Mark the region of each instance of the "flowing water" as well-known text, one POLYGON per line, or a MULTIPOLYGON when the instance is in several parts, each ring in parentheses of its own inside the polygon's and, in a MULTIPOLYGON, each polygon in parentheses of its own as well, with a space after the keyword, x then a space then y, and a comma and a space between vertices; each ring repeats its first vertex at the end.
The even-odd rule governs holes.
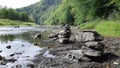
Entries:
MULTIPOLYGON (((1 56, 6 58, 6 59, 10 61, 5 61, 5 64, 1 64, 3 63, 0 61, 0 68, 18 68, 16 67, 20 68, 28 68, 27 66, 29 65, 27 64, 32 64, 34 63, 30 60, 33 60, 35 57, 35 55, 39 54, 40 50, 42 50, 44 46, 40 45, 41 46, 37 46, 33 43, 37 42, 35 41, 40 42, 42 40, 46 39, 49 32, 46 31, 52 30, 58 28, 56 27, 55 27, 51 26, 53 27, 43 26, 39 26, 35 27, 22 27, 18 28, 10 27, 0 27, 0 54, 1 56), (42 38, 40 40, 36 40, 33 38, 37 33, 41 33, 42 34, 42 38), (17 61, 13 61, 14 58, 17 61), (11 60, 12 58, 12 62, 11 60)), ((48 52, 48 51, 44 54, 47 56, 51 56, 48 52)))

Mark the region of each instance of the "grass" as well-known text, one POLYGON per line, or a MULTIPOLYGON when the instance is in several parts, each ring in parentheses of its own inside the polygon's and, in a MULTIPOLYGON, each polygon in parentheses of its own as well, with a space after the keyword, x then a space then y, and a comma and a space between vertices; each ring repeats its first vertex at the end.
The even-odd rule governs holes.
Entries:
POLYGON ((37 24, 30 22, 25 22, 13 20, 4 19, 0 19, 0 26, 17 26, 15 25, 23 26, 35 26, 37 24))
POLYGON ((88 24, 84 24, 84 25, 79 27, 82 29, 94 29, 95 30, 102 35, 108 37, 117 37, 118 38, 119 37, 120 39, 120 21, 100 21, 96 22, 89 22, 88 24), (93 23, 94 23, 94 24, 93 25, 93 23))

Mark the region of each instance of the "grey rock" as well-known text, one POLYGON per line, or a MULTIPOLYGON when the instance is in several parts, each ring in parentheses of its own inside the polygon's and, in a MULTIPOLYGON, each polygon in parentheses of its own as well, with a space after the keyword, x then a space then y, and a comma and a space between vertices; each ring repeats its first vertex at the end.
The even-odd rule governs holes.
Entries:
POLYGON ((97 50, 93 49, 83 46, 81 49, 83 54, 89 56, 94 56, 95 57, 103 55, 103 50, 97 50))
POLYGON ((76 41, 81 42, 96 41, 102 41, 103 39, 103 37, 99 35, 96 31, 81 31, 83 32, 78 32, 76 36, 75 34, 76 41))
POLYGON ((69 42, 69 38, 59 38, 58 42, 59 41, 61 43, 68 43, 69 42))
POLYGON ((104 50, 104 46, 105 46, 102 42, 94 41, 88 41, 90 42, 86 42, 85 45, 86 46, 89 48, 100 50, 104 50))
POLYGON ((71 35, 71 31, 69 30, 61 30, 59 33, 59 35, 64 36, 62 37, 69 38, 71 35))
POLYGON ((83 54, 82 51, 83 50, 72 50, 67 53, 67 56, 64 57, 70 60, 74 60, 79 62, 80 61, 91 61, 91 59, 90 59, 83 54))

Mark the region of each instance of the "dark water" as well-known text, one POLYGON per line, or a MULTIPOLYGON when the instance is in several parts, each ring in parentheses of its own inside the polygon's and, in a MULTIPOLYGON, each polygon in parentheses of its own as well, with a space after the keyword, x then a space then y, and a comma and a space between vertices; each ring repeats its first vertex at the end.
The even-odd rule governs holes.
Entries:
MULTIPOLYGON (((39 46, 37 46, 33 43, 40 42, 42 40, 48 39, 47 38, 48 33, 49 35, 49 30, 57 29, 57 27, 45 26, 38 26, 36 27, 22 27, 18 28, 10 27, 0 27, 0 52, 1 50, 0 55, 2 56, 9 59, 9 58, 13 58, 18 60, 14 62, 8 62, 4 65, 0 65, 0 68, 16 68, 17 65, 20 65, 20 68, 28 68, 27 65, 27 64, 31 63, 29 64, 33 64, 33 62, 31 60, 35 58, 35 54, 36 56, 40 51, 40 50, 44 49, 41 47, 45 47, 39 44, 39 46), (42 34, 42 38, 40 39, 38 39, 36 40, 32 38, 38 33, 41 33, 42 34), (11 48, 6 48, 7 46, 11 46, 11 48), (9 56, 13 54, 14 54, 16 55, 13 56, 9 56)), ((49 57, 55 57, 51 55, 50 55, 48 50, 44 55, 44 56, 49 57)))

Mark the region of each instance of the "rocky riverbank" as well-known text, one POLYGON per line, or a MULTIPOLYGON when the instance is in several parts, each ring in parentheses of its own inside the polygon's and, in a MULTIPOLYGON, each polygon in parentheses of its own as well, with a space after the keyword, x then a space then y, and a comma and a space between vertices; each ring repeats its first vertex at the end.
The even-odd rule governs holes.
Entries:
MULTIPOLYGON (((72 30, 72 35, 70 39, 70 43, 64 44, 59 43, 56 39, 56 38, 51 40, 42 42, 42 44, 47 45, 49 45, 43 49, 40 53, 40 54, 37 55, 35 60, 33 60, 35 64, 34 67, 35 68, 120 68, 120 46, 119 48, 120 44, 120 38, 104 38, 101 42, 105 45, 104 47, 104 51, 103 55, 102 55, 98 57, 90 57, 89 55, 89 58, 93 59, 89 61, 73 60, 67 59, 66 56, 67 55, 69 51, 74 50, 80 50, 81 48, 84 44, 85 43, 78 42, 74 39, 74 37, 75 39, 74 34, 79 31, 72 29, 71 32, 72 30), (47 52, 46 51, 52 55, 53 56, 47 57, 43 54, 47 52), (51 41, 53 42, 50 42, 51 41)), ((75 56, 74 59, 76 59, 75 56)))

